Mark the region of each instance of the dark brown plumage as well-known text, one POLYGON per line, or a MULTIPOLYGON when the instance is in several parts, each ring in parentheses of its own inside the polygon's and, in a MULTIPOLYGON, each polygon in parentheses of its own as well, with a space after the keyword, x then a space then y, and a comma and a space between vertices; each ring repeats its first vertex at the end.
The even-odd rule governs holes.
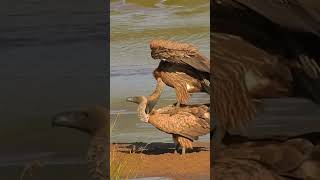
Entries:
POLYGON ((217 124, 214 141, 214 145, 218 147, 224 135, 225 131, 235 128, 245 127, 250 120, 254 118, 257 108, 255 99, 266 98, 277 98, 295 96, 309 98, 318 104, 320 101, 320 84, 319 51, 311 44, 320 42, 318 35, 319 29, 319 14, 317 10, 320 6, 315 6, 319 3, 312 4, 311 1, 277 0, 270 0, 266 1, 258 0, 254 1, 242 0, 225 0, 221 1, 213 1, 212 6, 213 16, 211 25, 213 26, 211 35, 213 40, 211 43, 212 51, 211 55, 213 60, 211 68, 213 69, 212 74, 212 106, 216 116, 217 124))
MULTIPOLYGON (((319 22, 320 16, 320 1, 300 0, 257 0, 253 1, 249 0, 231 0, 232 1, 243 7, 247 7, 257 13, 276 24, 277 24, 284 28, 288 29, 292 31, 312 33, 320 37, 320 26, 319 22)), ((226 2, 231 1, 229 0, 223 0, 226 2)))
POLYGON ((273 137, 249 139, 247 137, 235 136, 227 136, 225 140, 228 147, 223 151, 219 151, 218 158, 212 167, 214 172, 212 177, 216 180, 223 180, 228 179, 232 180, 236 179, 243 180, 254 180, 258 179, 265 180, 289 180, 306 179, 315 180, 320 178, 319 170, 320 168, 319 149, 319 145, 313 144, 311 139, 315 137, 319 138, 319 133, 314 134, 305 134, 294 137, 273 137))
POLYGON ((184 154, 187 148, 192 148, 192 141, 197 140, 199 135, 200 136, 204 135, 210 132, 210 113, 208 105, 184 105, 177 109, 172 105, 167 106, 159 109, 154 109, 148 114, 146 113, 146 109, 148 102, 148 98, 144 96, 140 96, 136 97, 131 97, 127 99, 127 101, 137 103, 138 105, 138 116, 141 121, 146 122, 151 124, 158 129, 166 133, 173 135, 174 142, 176 143, 176 151, 181 145, 182 149, 182 154, 184 154))
POLYGON ((281 62, 278 58, 260 49, 238 37, 220 33, 215 33, 213 36, 216 41, 212 45, 216 47, 213 54, 214 61, 213 64, 215 68, 213 74, 214 78, 213 85, 213 102, 215 111, 217 114, 217 121, 221 121, 221 125, 225 128, 230 129, 234 128, 245 127, 249 120, 253 118, 255 111, 255 105, 253 99, 266 98, 274 98, 288 96, 292 96, 293 80, 289 67, 285 63, 281 62), (229 51, 229 49, 234 49, 234 51, 229 51))
POLYGON ((109 178, 109 172, 107 169, 107 161, 109 153, 109 147, 108 149, 110 143, 109 138, 109 134, 107 126, 107 118, 109 115, 107 111, 108 110, 103 107, 98 106, 80 111, 72 111, 59 113, 54 116, 52 121, 52 125, 55 126, 73 128, 89 134, 91 137, 90 144, 88 148, 88 166, 90 179, 95 180, 105 180, 109 178))
POLYGON ((210 81, 209 77, 210 69, 210 63, 208 59, 201 55, 195 47, 189 44, 183 43, 178 43, 173 41, 167 40, 152 40, 150 44, 152 58, 156 59, 161 60, 158 67, 154 72, 155 79, 161 79, 163 83, 175 89, 176 93, 177 101, 177 107, 181 104, 186 104, 190 98, 190 93, 201 92, 205 92, 209 93, 210 89, 210 81))

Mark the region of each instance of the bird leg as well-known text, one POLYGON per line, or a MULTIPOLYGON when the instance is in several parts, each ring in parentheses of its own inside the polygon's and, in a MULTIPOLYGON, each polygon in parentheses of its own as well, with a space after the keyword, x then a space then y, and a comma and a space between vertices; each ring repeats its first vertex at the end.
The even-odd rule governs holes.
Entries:
POLYGON ((169 113, 170 117, 171 116, 177 113, 181 105, 182 104, 178 101, 177 101, 175 106, 169 113))
POLYGON ((177 144, 175 144, 175 147, 174 154, 177 154, 178 153, 179 145, 177 144))
POLYGON ((224 128, 217 126, 213 134, 213 160, 214 162, 217 158, 217 154, 219 150, 223 148, 223 144, 222 141, 226 133, 226 130, 224 128))
POLYGON ((186 151, 186 147, 182 147, 182 153, 180 154, 185 155, 186 151))
POLYGON ((161 78, 157 78, 157 82, 156 87, 152 94, 148 97, 148 103, 146 109, 146 113, 149 114, 157 103, 166 84, 163 82, 161 78))
POLYGON ((204 86, 205 87, 203 87, 208 94, 210 94, 210 81, 206 79, 205 78, 202 82, 204 86))
POLYGON ((181 104, 180 101, 177 101, 176 106, 176 108, 180 108, 181 104))

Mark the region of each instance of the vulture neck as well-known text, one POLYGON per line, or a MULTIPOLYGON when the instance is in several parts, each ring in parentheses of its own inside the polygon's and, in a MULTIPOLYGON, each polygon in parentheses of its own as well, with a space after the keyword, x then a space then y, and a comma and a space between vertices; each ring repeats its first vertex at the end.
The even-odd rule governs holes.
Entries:
POLYGON ((109 141, 106 130, 103 127, 102 130, 101 130, 96 133, 92 135, 88 150, 88 164, 89 174, 90 180, 106 180, 109 176, 109 171, 107 171, 107 166, 109 151, 108 147, 109 143, 109 141))
POLYGON ((148 114, 146 112, 147 105, 148 103, 147 99, 145 99, 139 103, 137 113, 138 111, 138 116, 140 120, 140 121, 147 122, 148 122, 148 114))
POLYGON ((165 83, 160 79, 162 78, 157 78, 157 83, 156 88, 152 94, 148 97, 148 101, 146 109, 147 109, 147 113, 150 113, 158 101, 163 90, 165 86, 165 83))

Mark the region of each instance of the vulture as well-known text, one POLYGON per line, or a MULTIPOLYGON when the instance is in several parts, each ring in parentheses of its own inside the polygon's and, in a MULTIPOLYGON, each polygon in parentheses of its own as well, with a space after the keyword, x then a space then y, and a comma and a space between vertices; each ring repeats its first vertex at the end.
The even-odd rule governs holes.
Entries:
POLYGON ((153 74, 158 83, 162 83, 175 89, 176 94, 177 102, 176 106, 178 107, 182 104, 186 104, 190 98, 190 93, 203 92, 210 93, 210 63, 208 59, 199 53, 196 47, 190 44, 184 43, 179 43, 174 41, 168 40, 164 40, 156 39, 151 41, 150 46, 151 52, 151 56, 153 59, 160 60, 159 66, 154 70, 153 74))
POLYGON ((181 154, 185 154, 186 149, 193 149, 192 142, 198 139, 198 137, 210 133, 210 116, 209 105, 181 105, 181 107, 177 109, 174 105, 171 105, 157 109, 153 109, 150 113, 146 114, 146 109, 148 102, 148 98, 144 96, 138 96, 136 97, 128 97, 127 100, 129 102, 133 102, 138 104, 138 116, 141 121, 151 124, 158 129, 164 132, 172 135, 175 145, 175 154, 181 147, 181 154))
POLYGON ((260 106, 259 99, 266 98, 297 97, 307 98, 318 104, 320 103, 320 71, 319 62, 320 52, 317 45, 320 43, 320 2, 316 1, 302 0, 221 0, 217 1, 211 1, 211 10, 212 14, 211 23, 211 59, 213 59, 211 66, 212 85, 211 92, 211 101, 216 123, 213 136, 213 142, 214 150, 219 149, 226 131, 233 129, 243 129, 255 116, 257 110, 260 106))
POLYGON ((106 169, 109 165, 107 161, 109 154, 109 143, 110 143, 108 130, 107 125, 107 118, 109 115, 106 108, 100 106, 96 106, 84 110, 76 111, 62 112, 55 115, 52 120, 52 127, 64 127, 76 129, 80 131, 88 134, 91 138, 89 146, 87 155, 89 174, 90 179, 95 180, 104 180, 109 179, 109 171, 106 169))
MULTIPOLYGON (((247 139, 249 138, 234 135, 226 136, 225 141, 230 148, 220 152, 218 158, 212 171, 211 177, 217 180, 233 179, 246 180, 254 180, 258 179, 265 180, 292 180, 303 179, 316 180, 320 179, 320 142, 319 140, 320 134, 315 132, 291 137, 274 137, 259 139, 247 139)), ((91 139, 88 149, 88 162, 90 179, 99 180, 103 180, 110 179, 107 169, 109 150, 108 148, 109 142, 107 123, 107 110, 103 107, 97 106, 88 109, 77 111, 71 111, 58 113, 53 117, 52 122, 53 126, 73 128, 90 135, 91 139)), ((193 116, 198 119, 196 124, 202 124, 199 122, 204 122, 203 127, 209 128, 210 122, 209 106, 204 105, 180 106, 180 111, 174 117, 178 118, 181 114, 185 113, 188 117, 193 116)), ((171 105, 157 110, 153 110, 153 112, 158 111, 162 120, 169 122, 174 119, 165 113, 172 110, 175 107, 171 105)), ((157 120, 152 114, 146 115, 142 110, 140 119, 149 122, 157 120)), ((202 129, 197 126, 191 133, 187 131, 187 126, 184 132, 190 136, 196 136, 201 133, 202 129)), ((138 102, 139 101, 144 102, 148 99, 142 96, 129 98, 130 101, 138 102)), ((175 135, 174 138, 181 138, 179 141, 183 143, 190 140, 184 136, 179 135, 175 135)), ((141 107, 139 109, 143 110, 146 106, 140 103, 141 107)))

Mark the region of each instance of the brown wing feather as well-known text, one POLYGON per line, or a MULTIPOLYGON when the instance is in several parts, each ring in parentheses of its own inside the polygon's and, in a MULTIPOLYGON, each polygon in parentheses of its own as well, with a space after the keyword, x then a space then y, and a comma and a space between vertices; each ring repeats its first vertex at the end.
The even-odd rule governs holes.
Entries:
POLYGON ((209 133, 210 129, 210 123, 209 123, 202 119, 195 116, 193 116, 189 113, 185 112, 180 112, 170 117, 177 119, 174 125, 174 129, 172 129, 172 133, 181 135, 185 137, 190 138, 194 140, 197 139, 198 136, 201 136, 209 133))
POLYGON ((195 69, 200 71, 210 73, 210 62, 207 58, 203 56, 199 53, 195 53, 197 54, 191 55, 188 57, 180 58, 182 59, 180 60, 189 65, 195 69))
POLYGON ((159 40, 155 39, 150 42, 151 54, 151 56, 155 59, 165 60, 171 63, 182 64, 186 64, 190 66, 199 71, 210 73, 210 61, 200 53, 197 49, 197 48, 190 44, 184 43, 180 43, 170 40, 159 40))
POLYGON ((257 0, 253 1, 249 0, 235 0, 244 5, 277 24, 287 28, 293 29, 297 31, 311 32, 320 37, 320 23, 319 25, 320 19, 320 2, 316 1, 296 0, 289 0, 285 1, 281 0, 257 0))
POLYGON ((245 80, 246 64, 242 61, 236 59, 225 52, 222 56, 218 53, 213 53, 214 59, 214 65, 213 74, 214 78, 213 82, 212 95, 213 109, 215 113, 218 126, 225 128, 227 130, 234 128, 238 128, 245 127, 248 123, 253 117, 255 112, 255 108, 246 86, 245 80))
MULTIPOLYGON (((176 107, 171 107, 162 108, 156 111, 155 111, 150 115, 149 122, 150 123, 160 130, 170 134, 177 134, 193 140, 197 139, 198 136, 201 136, 206 134, 209 133, 210 129, 210 122, 206 119, 199 118, 199 117, 191 113, 197 111, 193 110, 192 110, 187 107, 185 108, 180 108, 179 111, 172 115, 169 114, 171 110, 169 110, 176 107)), ((201 106, 197 106, 199 107, 192 107, 195 108, 201 108, 201 106)), ((210 115, 206 116, 210 117, 210 115)))
POLYGON ((186 104, 191 97, 189 93, 188 92, 186 84, 184 83, 184 79, 182 78, 174 72, 160 72, 161 74, 161 78, 163 82, 169 86, 174 88, 176 93, 176 97, 179 102, 183 104, 186 104))
POLYGON ((181 136, 176 136, 176 141, 183 147, 192 149, 193 147, 192 142, 193 141, 187 138, 185 138, 181 136))
POLYGON ((213 107, 218 125, 226 129, 239 128, 245 127, 252 118, 255 112, 255 109, 247 91, 242 83, 237 80, 233 83, 228 82, 223 79, 214 78, 216 79, 213 83, 213 95, 210 97, 213 98, 213 107))
POLYGON ((220 33, 216 33, 213 35, 216 40, 213 44, 214 50, 212 54, 214 60, 212 65, 213 67, 213 78, 212 101, 218 124, 227 129, 238 128, 243 127, 248 124, 249 120, 253 119, 256 110, 252 98, 257 98, 278 97, 289 96, 292 88, 292 78, 289 69, 284 62, 280 62, 278 58, 255 46, 240 38, 226 34, 220 33), (233 52, 229 50, 233 48, 233 52))

